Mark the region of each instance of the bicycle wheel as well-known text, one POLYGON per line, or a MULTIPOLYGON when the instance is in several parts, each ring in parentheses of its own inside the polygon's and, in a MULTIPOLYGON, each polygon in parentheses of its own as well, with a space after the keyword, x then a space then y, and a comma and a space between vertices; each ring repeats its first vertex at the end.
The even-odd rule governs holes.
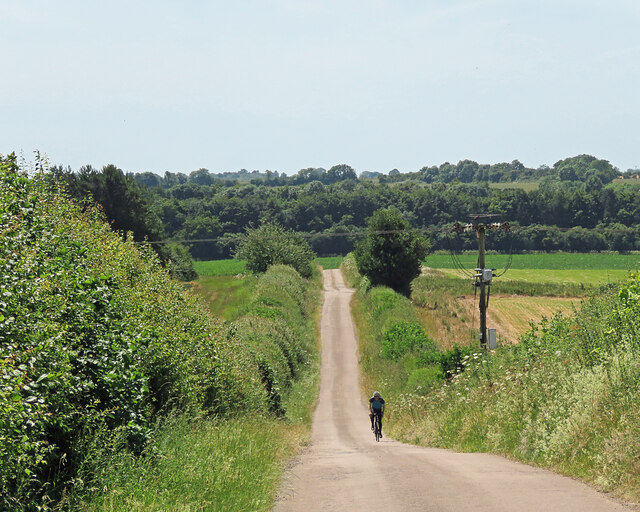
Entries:
POLYGON ((381 432, 380 417, 376 415, 374 423, 374 429, 376 442, 379 442, 381 436, 381 432))

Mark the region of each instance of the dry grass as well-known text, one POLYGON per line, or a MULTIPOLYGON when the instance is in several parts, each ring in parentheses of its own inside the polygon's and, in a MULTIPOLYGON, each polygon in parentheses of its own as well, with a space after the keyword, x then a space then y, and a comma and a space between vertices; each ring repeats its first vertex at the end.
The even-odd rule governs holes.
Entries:
POLYGON ((574 314, 574 308, 579 307, 580 300, 575 298, 553 297, 502 296, 502 297, 491 297, 488 313, 488 326, 496 328, 499 336, 514 343, 525 332, 529 330, 531 322, 538 322, 543 318, 553 318, 558 312, 566 316, 574 314))
MULTIPOLYGON (((496 328, 499 338, 508 343, 516 342, 520 336, 528 330, 531 322, 539 322, 543 317, 550 318, 559 312, 565 315, 573 314, 574 307, 579 305, 581 299, 558 297, 503 296, 491 297, 487 314, 487 327, 496 328)), ((432 306, 419 309, 419 318, 425 330, 438 344, 441 349, 451 349, 454 344, 467 345, 476 342, 476 337, 479 327, 479 313, 478 298, 471 296, 448 297, 444 296, 432 306)))

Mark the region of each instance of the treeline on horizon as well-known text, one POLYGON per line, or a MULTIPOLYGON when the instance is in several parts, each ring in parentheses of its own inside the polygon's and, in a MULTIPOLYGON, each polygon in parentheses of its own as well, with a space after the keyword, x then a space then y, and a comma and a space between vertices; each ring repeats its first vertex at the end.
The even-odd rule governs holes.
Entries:
POLYGON ((387 174, 367 172, 359 174, 345 163, 328 169, 306 168, 291 176, 269 171, 212 174, 205 168, 189 174, 166 172, 163 177, 149 172, 125 173, 113 165, 97 170, 87 165, 77 172, 57 166, 50 169, 51 174, 66 181, 69 192, 78 199, 91 194, 103 208, 118 230, 131 229, 139 239, 183 241, 194 258, 202 260, 232 257, 236 239, 247 227, 269 221, 310 235, 309 242, 319 255, 347 254, 363 232, 366 220, 377 209, 395 207, 406 217, 413 227, 424 230, 431 238, 434 249, 474 250, 477 241, 471 235, 457 236, 450 229, 455 222, 468 222, 471 214, 484 213, 495 215, 495 220, 509 222, 513 228, 511 232, 491 232, 487 248, 500 251, 623 251, 640 250, 638 235, 640 224, 640 187, 635 180, 615 180, 625 175, 607 161, 587 154, 559 160, 551 167, 527 168, 518 161, 488 165, 469 160, 423 168, 418 172, 404 173, 394 170, 387 174), (517 182, 538 182, 536 190, 524 190, 517 182), (513 187, 491 188, 490 183, 513 183, 513 187), (144 218, 146 227, 125 227, 144 218))
MULTIPOLYGON (((311 167, 302 169, 292 176, 272 171, 246 170, 213 173, 204 167, 188 174, 168 171, 161 176, 152 172, 140 172, 135 174, 136 181, 147 187, 171 188, 176 185, 188 183, 195 183, 199 185, 211 185, 215 183, 232 186, 239 182, 246 182, 258 185, 264 184, 272 186, 297 185, 318 181, 325 184, 329 184, 348 179, 368 180, 373 179, 383 183, 395 183, 411 179, 432 183, 450 183, 456 181, 464 183, 480 182, 507 183, 517 181, 535 181, 548 177, 566 181, 585 181, 593 175, 592 185, 598 186, 595 177, 603 183, 608 183, 613 179, 624 174, 607 161, 588 155, 581 155, 557 161, 552 168, 543 164, 537 168, 527 168, 518 160, 493 164, 482 164, 468 159, 462 160, 455 164, 445 162, 439 166, 425 166, 416 172, 402 173, 395 168, 387 174, 377 171, 363 171, 358 174, 352 167, 346 164, 335 165, 329 169, 311 167)), ((630 174, 640 171, 629 169, 626 174, 630 174)))

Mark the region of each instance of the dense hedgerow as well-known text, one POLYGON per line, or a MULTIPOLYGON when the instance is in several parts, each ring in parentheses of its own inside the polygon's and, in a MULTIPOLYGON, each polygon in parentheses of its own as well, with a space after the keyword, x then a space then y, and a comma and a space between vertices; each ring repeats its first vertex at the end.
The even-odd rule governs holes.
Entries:
MULTIPOLYGON (((319 286, 309 287, 301 277, 292 267, 281 265, 271 266, 257 281, 253 298, 232 328, 238 337, 244 341, 258 366, 263 383, 269 394, 269 409, 279 415, 284 413, 281 403, 283 391, 287 389, 295 378, 314 350, 315 330, 308 322, 313 316, 313 308, 318 302, 319 286)), ((317 271, 314 278, 319 279, 317 271)))
MULTIPOLYGON (((0 160, 0 405, 0 510, 33 510, 45 507, 84 483, 76 478, 81 468, 86 479, 88 455, 107 446, 116 435, 133 453, 141 451, 150 440, 155 417, 170 410, 196 409, 208 415, 228 415, 241 411, 280 411, 278 391, 296 371, 305 354, 287 323, 249 315, 234 328, 210 318, 205 308, 162 268, 153 250, 138 247, 113 233, 96 210, 83 211, 39 178, 29 178, 18 170, 13 157, 0 160), (255 329, 255 341, 248 333, 255 329)), ((296 289, 289 300, 298 305, 304 303, 303 292, 296 289)))

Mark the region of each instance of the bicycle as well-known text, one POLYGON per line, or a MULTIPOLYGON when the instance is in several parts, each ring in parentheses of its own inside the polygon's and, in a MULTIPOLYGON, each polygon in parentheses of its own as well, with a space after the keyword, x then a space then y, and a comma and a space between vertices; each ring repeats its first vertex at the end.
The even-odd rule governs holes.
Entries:
POLYGON ((379 441, 382 436, 381 425, 381 415, 379 414, 374 414, 374 433, 376 441, 376 442, 380 442, 379 441))

